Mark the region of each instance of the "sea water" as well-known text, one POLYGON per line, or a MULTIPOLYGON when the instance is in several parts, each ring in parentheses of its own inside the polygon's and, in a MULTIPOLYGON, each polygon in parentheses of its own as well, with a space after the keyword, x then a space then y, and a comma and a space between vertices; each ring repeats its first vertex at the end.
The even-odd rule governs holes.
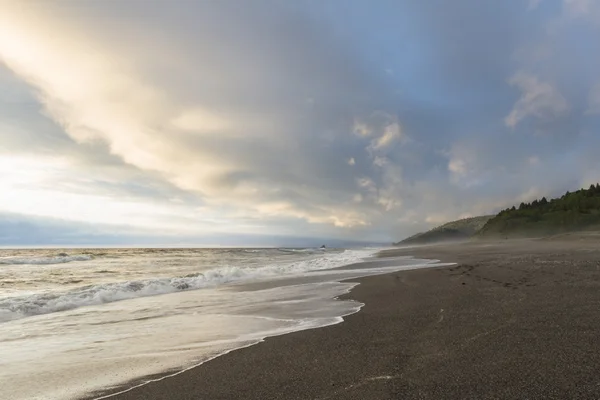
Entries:
POLYGON ((343 317, 359 310, 362 304, 351 300, 338 300, 339 296, 349 292, 356 284, 342 280, 408 269, 435 266, 435 261, 404 258, 362 266, 357 263, 372 256, 378 249, 107 249, 29 250, 0 250, 0 399, 75 399, 95 393, 119 392, 143 383, 146 376, 175 374, 233 350, 258 343, 267 337, 340 323, 343 317))

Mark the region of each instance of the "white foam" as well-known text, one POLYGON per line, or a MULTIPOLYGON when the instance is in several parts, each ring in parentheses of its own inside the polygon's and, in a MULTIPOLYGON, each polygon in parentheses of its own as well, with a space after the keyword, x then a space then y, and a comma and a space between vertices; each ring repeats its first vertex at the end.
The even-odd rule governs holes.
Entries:
MULTIPOLYGON (((273 287, 253 288, 222 286, 195 291, 186 290, 161 296, 143 297, 21 319, 0 324, 0 397, 18 400, 33 399, 68 399, 81 397, 99 390, 107 390, 140 378, 170 371, 166 376, 173 375, 236 349, 256 344, 268 337, 341 323, 344 316, 357 312, 364 304, 350 300, 338 300, 339 296, 349 292, 356 284, 339 280, 435 265, 427 260, 399 260, 397 265, 387 261, 364 268, 355 266, 347 269, 323 270, 363 258, 368 253, 358 252, 329 257, 324 260, 265 267, 260 276, 278 278, 281 270, 288 271, 287 277, 292 279, 273 287), (35 371, 36 379, 31 380, 31 371, 35 371)), ((220 268, 210 279, 225 275, 220 268)))
MULTIPOLYGON (((361 260, 370 255, 373 251, 365 250, 347 250, 343 252, 326 254, 314 258, 285 263, 281 263, 260 267, 225 267, 213 269, 200 273, 178 277, 138 280, 100 284, 81 287, 64 292, 35 293, 25 296, 7 297, 0 299, 0 322, 5 322, 31 316, 64 311, 86 306, 97 305, 141 297, 146 297, 219 286, 230 283, 256 280, 271 277, 281 277, 311 271, 338 267, 361 260)), ((73 258, 86 256, 70 256, 73 258)))
POLYGON ((0 364, 7 368, 0 368, 0 398, 14 394, 14 399, 61 399, 76 398, 96 390, 109 388, 137 378, 167 371, 178 371, 195 366, 232 350, 258 343, 268 337, 340 323, 343 316, 357 311, 362 304, 351 301, 338 301, 333 298, 349 291, 355 284, 331 283, 310 284, 248 292, 231 292, 224 289, 208 289, 204 291, 176 293, 159 297, 133 299, 127 302, 115 303, 24 319, 0 325, 0 364), (36 380, 31 380, 31 370, 36 371, 36 380))
POLYGON ((327 249, 323 248, 278 248, 277 250, 281 252, 288 253, 299 253, 306 254, 323 253, 327 251, 327 249))

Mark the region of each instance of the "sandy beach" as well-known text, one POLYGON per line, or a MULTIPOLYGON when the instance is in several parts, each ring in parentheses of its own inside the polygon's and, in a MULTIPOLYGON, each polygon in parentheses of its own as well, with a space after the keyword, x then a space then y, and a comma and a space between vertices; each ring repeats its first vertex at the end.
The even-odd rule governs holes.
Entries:
POLYGON ((271 338, 257 345, 232 352, 176 376, 151 383, 111 398, 120 400, 147 399, 498 399, 600 399, 600 243, 595 236, 566 236, 549 240, 529 240, 443 245, 386 251, 381 257, 407 255, 458 263, 453 266, 409 271, 360 279, 360 284, 347 297, 366 303, 361 311, 348 317, 338 325, 271 338))

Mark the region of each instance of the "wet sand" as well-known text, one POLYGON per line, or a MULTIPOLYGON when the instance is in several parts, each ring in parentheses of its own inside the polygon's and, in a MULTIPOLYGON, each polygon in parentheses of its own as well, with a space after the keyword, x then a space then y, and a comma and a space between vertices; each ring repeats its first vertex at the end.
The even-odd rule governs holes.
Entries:
POLYGON ((388 251, 383 256, 410 255, 459 263, 454 266, 408 271, 360 279, 361 283, 347 296, 366 304, 361 311, 348 317, 338 325, 271 338, 260 344, 230 353, 176 376, 149 384, 112 398, 121 400, 144 399, 396 399, 600 399, 600 239, 574 236, 548 240, 530 240, 444 245, 388 251))

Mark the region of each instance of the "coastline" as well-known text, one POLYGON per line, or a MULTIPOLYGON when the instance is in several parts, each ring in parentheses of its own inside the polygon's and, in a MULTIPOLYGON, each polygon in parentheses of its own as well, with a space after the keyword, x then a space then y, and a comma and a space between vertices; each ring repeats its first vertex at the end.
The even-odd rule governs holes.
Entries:
POLYGON ((598 398, 600 394, 600 346, 596 339, 600 333, 600 254, 596 241, 564 240, 557 241, 530 240, 470 243, 397 249, 383 252, 382 256, 405 255, 458 263, 454 266, 412 270, 351 280, 360 284, 344 297, 366 304, 359 312, 345 317, 343 323, 269 338, 259 344, 231 352, 169 378, 151 383, 109 398, 114 399, 261 399, 516 398, 598 398))

